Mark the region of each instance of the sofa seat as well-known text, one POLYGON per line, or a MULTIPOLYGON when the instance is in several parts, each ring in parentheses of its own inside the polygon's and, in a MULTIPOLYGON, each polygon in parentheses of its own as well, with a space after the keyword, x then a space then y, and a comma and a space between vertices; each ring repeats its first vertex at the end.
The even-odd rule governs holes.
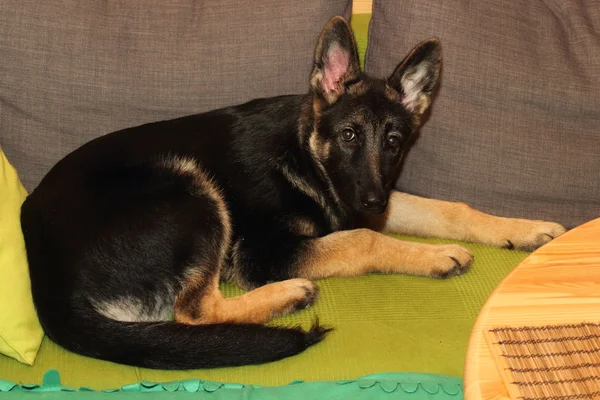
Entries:
MULTIPOLYGON (((294 357, 263 365, 186 371, 158 371, 125 366, 80 356, 67 351, 45 338, 33 368, 0 355, 0 377, 19 384, 33 383, 40 384, 44 373, 51 368, 59 371, 63 385, 76 388, 86 386, 97 390, 119 388, 124 385, 142 381, 163 382, 193 378, 212 381, 264 385, 285 385, 296 380, 310 381, 352 379, 371 374, 386 372, 416 372, 462 376, 468 340, 474 321, 485 300, 502 278, 528 255, 524 252, 505 250, 478 244, 464 243, 476 258, 471 271, 465 275, 444 280, 405 276, 373 275, 351 278, 333 278, 319 281, 320 297, 314 307, 277 320, 273 323, 309 326, 316 317, 324 324, 335 328, 323 342, 294 357)), ((438 243, 455 243, 451 241, 398 236, 402 239, 438 243)), ((241 290, 232 285, 224 284, 223 289, 227 296, 240 294, 241 290)))

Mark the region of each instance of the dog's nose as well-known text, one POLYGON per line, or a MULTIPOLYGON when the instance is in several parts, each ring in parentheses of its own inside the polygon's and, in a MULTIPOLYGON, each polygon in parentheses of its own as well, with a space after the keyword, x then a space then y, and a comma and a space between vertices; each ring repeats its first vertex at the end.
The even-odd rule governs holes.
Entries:
POLYGON ((373 212, 379 213, 383 212, 387 204, 387 199, 383 193, 379 193, 374 191, 365 193, 362 199, 362 203, 366 210, 373 212))

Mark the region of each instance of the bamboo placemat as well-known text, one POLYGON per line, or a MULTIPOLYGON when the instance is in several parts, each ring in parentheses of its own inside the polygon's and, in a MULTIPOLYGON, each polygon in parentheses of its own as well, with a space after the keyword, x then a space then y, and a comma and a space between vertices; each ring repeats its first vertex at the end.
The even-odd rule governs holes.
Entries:
POLYGON ((600 323, 581 323, 560 325, 512 327, 501 327, 485 330, 484 334, 510 397, 514 400, 539 400, 546 399, 559 400, 600 399, 600 323))

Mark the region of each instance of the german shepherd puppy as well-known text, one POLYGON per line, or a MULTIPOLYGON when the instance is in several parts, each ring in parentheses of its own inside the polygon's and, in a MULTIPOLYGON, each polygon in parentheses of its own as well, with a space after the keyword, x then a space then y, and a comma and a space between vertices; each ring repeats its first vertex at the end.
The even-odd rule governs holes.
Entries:
POLYGON ((242 105, 117 131, 90 141, 58 162, 23 204, 21 217, 30 268, 33 297, 43 329, 53 341, 78 354, 147 368, 186 369, 264 363, 293 355, 320 341, 328 330, 316 324, 310 330, 264 326, 271 318, 310 306, 319 292, 312 280, 336 276, 352 276, 375 272, 446 278, 467 272, 473 256, 461 246, 402 242, 377 231, 442 237, 531 250, 564 232, 564 227, 553 223, 493 217, 460 204, 421 198, 391 190, 407 143, 428 107, 440 72, 441 52, 438 40, 430 39, 418 45, 385 81, 362 74, 353 36, 345 20, 336 16, 326 25, 317 43, 308 94, 254 100, 242 105), (224 298, 219 289, 219 280, 232 280, 249 292, 236 298, 224 298))

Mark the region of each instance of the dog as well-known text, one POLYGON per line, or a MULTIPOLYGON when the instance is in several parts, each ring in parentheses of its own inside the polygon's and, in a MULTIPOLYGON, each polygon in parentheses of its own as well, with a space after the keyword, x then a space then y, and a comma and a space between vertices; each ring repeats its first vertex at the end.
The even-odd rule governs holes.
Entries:
POLYGON ((57 162, 23 204, 21 218, 30 269, 33 299, 42 326, 50 339, 67 349, 83 355, 140 367, 166 369, 191 369, 264 363, 295 355, 323 339, 329 329, 316 323, 309 329, 264 325, 273 318, 312 305, 319 292, 313 281, 327 277, 356 276, 372 272, 446 278, 467 273, 473 256, 460 245, 411 243, 398 240, 379 232, 441 237, 520 249, 534 249, 566 231, 556 223, 495 217, 463 204, 422 198, 392 190, 405 149, 428 108, 440 74, 441 48, 437 39, 426 40, 413 49, 387 79, 376 79, 361 72, 355 41, 346 20, 335 16, 324 28, 316 45, 308 93, 255 100, 241 105, 120 130, 94 139, 57 162), (225 298, 218 289, 220 280, 230 280, 248 291, 239 297, 225 298))

